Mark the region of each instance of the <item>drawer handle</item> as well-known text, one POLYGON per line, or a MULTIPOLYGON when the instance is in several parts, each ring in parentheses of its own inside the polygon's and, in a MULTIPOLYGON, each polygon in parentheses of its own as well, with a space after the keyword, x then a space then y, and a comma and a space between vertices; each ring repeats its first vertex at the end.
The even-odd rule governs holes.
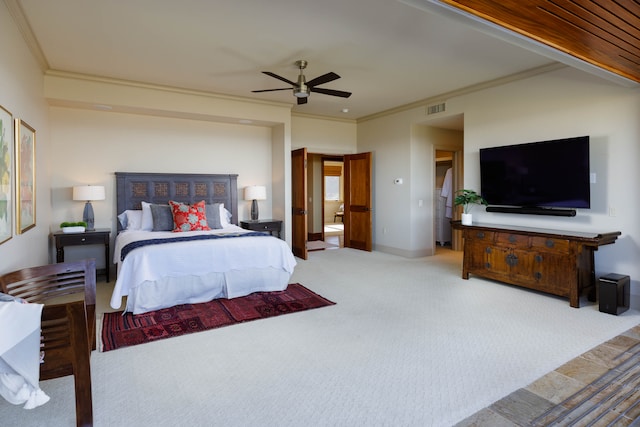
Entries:
POLYGON ((512 235, 510 235, 508 239, 510 243, 515 243, 517 240, 516 236, 512 235))
POLYGON ((542 278, 542 273, 538 272, 535 272, 534 274, 534 278, 537 280, 541 280, 542 278))
POLYGON ((541 255, 536 255, 535 257, 535 261, 539 263, 540 263, 544 260, 543 259, 541 255))
POLYGON ((553 248, 555 246, 555 242, 551 239, 547 239, 545 243, 546 247, 551 248, 553 248))
POLYGON ((476 238, 481 238, 481 239, 485 237, 485 233, 483 232, 477 232, 476 236, 478 237, 476 238))
POLYGON ((491 268, 491 264, 487 262, 486 264, 485 262, 485 267, 486 269, 490 269, 491 268))
POLYGON ((487 247, 485 250, 485 253, 490 254, 492 253, 492 249, 491 247, 487 247))
POLYGON ((86 241, 86 238, 82 238, 81 240, 82 242, 86 241))
POLYGON ((506 256, 506 262, 509 266, 513 267, 513 266, 517 265, 518 261, 518 257, 517 256, 513 254, 510 254, 506 256))

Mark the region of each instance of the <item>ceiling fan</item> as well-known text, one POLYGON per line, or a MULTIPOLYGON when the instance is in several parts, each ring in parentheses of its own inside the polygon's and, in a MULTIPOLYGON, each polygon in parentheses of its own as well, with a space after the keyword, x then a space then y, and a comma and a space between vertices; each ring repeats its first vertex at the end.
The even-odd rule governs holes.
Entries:
POLYGON ((254 90, 253 93, 285 90, 289 90, 293 89, 293 93, 297 100, 298 105, 307 103, 307 99, 312 91, 318 93, 346 98, 351 97, 351 92, 320 88, 316 86, 339 79, 341 77, 333 72, 326 73, 307 82, 303 72, 308 63, 306 60, 299 60, 294 63, 301 70, 297 82, 293 82, 272 72, 265 71, 261 72, 291 85, 292 87, 261 90, 254 90))

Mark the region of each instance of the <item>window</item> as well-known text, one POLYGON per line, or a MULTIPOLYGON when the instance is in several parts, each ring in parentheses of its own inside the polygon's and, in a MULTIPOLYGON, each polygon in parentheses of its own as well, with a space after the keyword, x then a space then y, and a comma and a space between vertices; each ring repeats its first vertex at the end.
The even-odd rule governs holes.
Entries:
POLYGON ((325 176, 325 201, 336 201, 340 200, 340 176, 325 176))

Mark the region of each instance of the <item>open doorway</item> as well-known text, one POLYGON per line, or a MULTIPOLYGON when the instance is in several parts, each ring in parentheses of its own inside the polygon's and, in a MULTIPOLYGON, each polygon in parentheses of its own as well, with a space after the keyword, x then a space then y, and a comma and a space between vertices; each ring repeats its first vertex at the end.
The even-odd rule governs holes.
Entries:
POLYGON ((323 226, 324 242, 331 248, 337 248, 344 247, 344 215, 345 211, 344 202, 344 162, 342 157, 325 157, 322 159, 323 209, 323 226))
MULTIPOLYGON (((316 156, 307 152, 306 148, 292 150, 292 250, 294 255, 302 259, 307 259, 308 241, 324 240, 325 234, 324 229, 325 217, 332 216, 336 225, 339 216, 335 210, 325 216, 324 207, 324 161, 339 161, 339 158, 329 158, 325 155, 316 156)), ((342 216, 343 220, 343 246, 366 251, 372 251, 373 243, 372 205, 373 201, 372 186, 373 156, 372 152, 341 155, 343 163, 341 175, 344 209, 342 216)))
POLYGON ((344 160, 342 156, 308 153, 307 182, 308 204, 308 227, 307 250, 312 251, 330 249, 336 249, 344 247, 344 160))
POLYGON ((463 160, 464 156, 464 114, 459 114, 431 118, 426 124, 425 136, 428 142, 432 144, 432 156, 434 174, 429 178, 433 193, 433 214, 432 218, 433 234, 431 238, 434 252, 445 250, 461 250, 462 244, 462 239, 459 232, 451 229, 451 220, 459 220, 459 210, 454 206, 455 192, 462 186, 464 174, 463 160))

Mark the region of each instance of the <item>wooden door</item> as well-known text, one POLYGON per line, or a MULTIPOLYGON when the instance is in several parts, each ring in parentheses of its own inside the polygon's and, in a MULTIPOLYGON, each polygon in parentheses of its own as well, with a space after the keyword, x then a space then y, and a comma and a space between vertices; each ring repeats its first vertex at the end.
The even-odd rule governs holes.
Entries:
POLYGON ((372 175, 372 153, 368 152, 344 156, 344 174, 345 178, 344 191, 345 195, 344 226, 344 246, 368 251, 372 251, 372 189, 371 185, 372 175))
POLYGON ((308 229, 307 220, 307 151, 305 147, 297 150, 292 151, 292 161, 291 165, 292 177, 292 251, 294 255, 302 259, 307 259, 308 255, 306 246, 308 229))

